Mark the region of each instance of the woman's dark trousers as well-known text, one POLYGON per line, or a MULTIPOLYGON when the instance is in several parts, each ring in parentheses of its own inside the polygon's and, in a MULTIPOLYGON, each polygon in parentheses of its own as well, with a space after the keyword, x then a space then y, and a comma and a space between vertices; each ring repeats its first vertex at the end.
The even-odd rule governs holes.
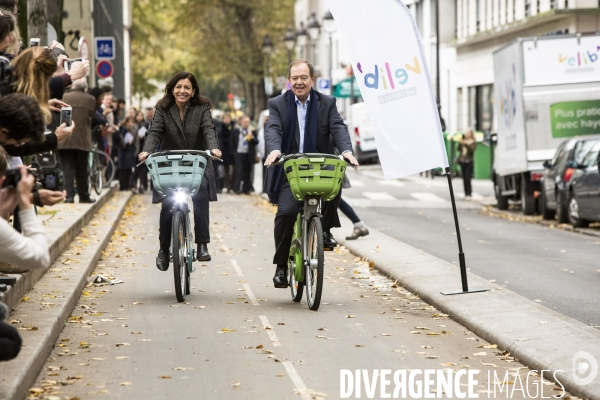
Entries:
POLYGON ((465 162, 461 163, 460 163, 462 174, 463 181, 464 185, 465 196, 471 196, 472 194, 472 187, 471 183, 473 172, 474 164, 473 162, 469 162, 463 163, 465 162))
MULTIPOLYGON (((202 182, 197 194, 192 197, 194 216, 194 238, 196 243, 210 243, 209 222, 209 204, 208 181, 205 175, 203 177, 202 182)), ((161 250, 168 251, 171 243, 172 216, 171 211, 174 201, 172 197, 168 197, 163 200, 160 216, 160 220, 159 241, 161 250)))

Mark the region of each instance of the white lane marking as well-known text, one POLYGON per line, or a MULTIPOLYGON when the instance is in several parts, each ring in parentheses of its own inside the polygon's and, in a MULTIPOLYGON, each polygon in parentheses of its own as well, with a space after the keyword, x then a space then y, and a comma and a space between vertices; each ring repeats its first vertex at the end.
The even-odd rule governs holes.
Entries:
POLYGON ((433 193, 425 192, 413 192, 415 193, 410 193, 411 197, 412 197, 421 201, 428 202, 433 202, 444 203, 448 201, 443 198, 440 197, 433 193))
POLYGON ((362 195, 372 200, 395 200, 397 199, 386 192, 363 192, 362 195))
POLYGON ((365 185, 365 183, 361 181, 357 180, 350 180, 351 187, 364 187, 365 185))
POLYGON ((400 187, 405 187, 405 183, 401 181, 393 179, 389 180, 378 180, 379 185, 385 186, 400 187))
POLYGON ((243 286, 253 305, 259 305, 259 304, 256 298, 252 292, 249 285, 244 283, 243 286))
MULTIPOLYGON (((367 208, 391 208, 414 209, 451 209, 451 201, 442 202, 436 201, 427 202, 416 200, 401 199, 389 200, 374 200, 363 198, 348 197, 344 195, 344 200, 348 202, 352 207, 367 208)), ((463 201, 461 200, 456 203, 458 209, 481 209, 481 205, 474 201, 463 201)))
POLYGON ((288 361, 282 361, 283 364, 290 378, 301 396, 302 400, 311 400, 312 396, 308 393, 308 389, 302 379, 299 375, 292 363, 288 361))
POLYGON ((271 325, 270 325, 266 316, 259 316, 268 335, 270 339, 273 343, 275 347, 282 347, 282 345, 278 339, 271 325))
POLYGON ((239 276, 241 277, 244 276, 244 275, 236 260, 235 259, 231 259, 231 263, 234 268, 239 276))

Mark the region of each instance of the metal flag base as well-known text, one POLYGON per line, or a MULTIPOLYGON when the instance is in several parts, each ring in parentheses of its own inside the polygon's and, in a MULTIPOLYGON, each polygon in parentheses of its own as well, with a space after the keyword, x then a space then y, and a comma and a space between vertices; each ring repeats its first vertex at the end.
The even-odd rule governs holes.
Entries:
POLYGON ((449 167, 446 167, 446 174, 448 182, 455 224, 459 253, 459 261, 461 277, 462 289, 461 291, 450 291, 440 292, 444 295, 450 295, 474 293, 489 291, 491 289, 485 288, 480 288, 470 289, 468 288, 467 273, 465 258, 463 251, 457 212, 450 171, 449 167))

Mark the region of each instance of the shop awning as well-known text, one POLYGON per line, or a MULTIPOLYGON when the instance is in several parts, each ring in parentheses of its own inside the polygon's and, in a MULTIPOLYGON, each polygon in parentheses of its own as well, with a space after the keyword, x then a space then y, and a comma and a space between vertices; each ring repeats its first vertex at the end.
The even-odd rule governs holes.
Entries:
MULTIPOLYGON (((333 90, 332 95, 338 98, 350 98, 351 90, 351 84, 350 77, 346 79, 341 81, 337 84, 333 86, 333 90)), ((357 98, 361 97, 361 94, 355 78, 353 78, 354 82, 353 83, 354 97, 357 98)))

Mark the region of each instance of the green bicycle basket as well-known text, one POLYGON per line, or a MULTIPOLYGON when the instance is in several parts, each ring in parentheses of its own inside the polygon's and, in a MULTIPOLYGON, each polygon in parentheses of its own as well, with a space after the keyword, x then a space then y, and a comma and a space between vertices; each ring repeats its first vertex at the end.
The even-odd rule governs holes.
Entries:
POLYGON ((292 193, 296 200, 303 201, 306 196, 313 195, 320 195, 324 201, 329 201, 333 200, 340 190, 343 177, 346 169, 347 164, 344 160, 321 157, 306 157, 304 158, 296 158, 288 160, 284 163, 284 170, 288 179, 292 193))
POLYGON ((146 164, 149 170, 151 176, 154 189, 162 196, 166 196, 168 192, 180 188, 188 188, 190 197, 195 195, 199 189, 201 184, 204 171, 206 167, 207 159, 201 155, 179 154, 169 154, 166 155, 150 157, 146 160, 146 164))

